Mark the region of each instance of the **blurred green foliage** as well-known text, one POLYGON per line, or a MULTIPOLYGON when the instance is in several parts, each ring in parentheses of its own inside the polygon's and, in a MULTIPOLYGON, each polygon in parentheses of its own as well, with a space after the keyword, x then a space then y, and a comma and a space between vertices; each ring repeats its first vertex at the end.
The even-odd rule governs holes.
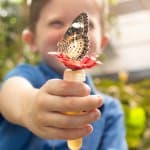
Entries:
POLYGON ((1 69, 0 74, 0 78, 1 80, 3 76, 7 70, 11 68, 18 62, 19 62, 22 57, 22 52, 20 51, 22 47, 20 35, 22 28, 24 24, 24 21, 20 15, 18 7, 14 4, 12 3, 10 7, 10 3, 8 1, 4 1, 0 3, 0 54, 0 67, 1 69), (19 20, 21 21, 18 21, 19 20))
POLYGON ((33 63, 35 62, 37 57, 36 56, 33 60, 34 55, 29 51, 29 48, 25 47, 24 48, 24 43, 22 42, 21 35, 22 31, 27 25, 27 9, 26 3, 20 0, 9 0, 11 1, 6 0, 2 0, 1 2, 0 0, 0 80, 1 82, 3 77, 6 73, 6 72, 12 68, 17 64, 21 62, 28 62, 33 63))
POLYGON ((121 101, 125 114, 125 120, 127 132, 127 141, 129 145, 130 149, 134 149, 147 150, 150 148, 150 142, 149 144, 150 138, 150 128, 149 130, 150 124, 150 103, 149 99, 150 97, 150 93, 148 89, 150 89, 150 79, 147 79, 140 81, 132 83, 126 83, 125 81, 121 80, 116 81, 109 79, 102 79, 96 78, 95 77, 94 82, 98 90, 115 97, 121 101))

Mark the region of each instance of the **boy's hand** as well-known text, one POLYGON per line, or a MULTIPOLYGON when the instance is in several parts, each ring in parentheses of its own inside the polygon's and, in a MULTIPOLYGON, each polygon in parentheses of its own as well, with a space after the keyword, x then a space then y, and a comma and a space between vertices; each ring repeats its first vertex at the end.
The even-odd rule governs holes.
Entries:
POLYGON ((43 87, 36 92, 34 101, 33 102, 30 106, 26 106, 29 111, 23 111, 27 114, 22 115, 25 116, 23 121, 26 127, 32 131, 35 134, 46 139, 74 139, 85 136, 86 135, 92 132, 92 126, 89 124, 95 121, 100 117, 100 113, 98 109, 96 109, 102 105, 102 99, 98 96, 90 96, 90 90, 88 86, 83 83, 79 82, 74 82, 61 80, 57 79, 52 79, 54 80, 49 80, 43 87), (82 112, 82 113, 74 115, 68 115, 63 112, 82 112))

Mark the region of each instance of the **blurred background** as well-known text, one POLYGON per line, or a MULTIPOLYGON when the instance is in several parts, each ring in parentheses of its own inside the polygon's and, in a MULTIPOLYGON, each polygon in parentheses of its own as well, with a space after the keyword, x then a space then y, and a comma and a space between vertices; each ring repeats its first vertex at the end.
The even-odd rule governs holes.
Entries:
MULTIPOLYGON (((108 20, 108 29, 110 37, 110 42, 102 55, 99 59, 103 61, 103 65, 99 67, 94 68, 91 73, 93 77, 95 85, 97 86, 98 90, 102 91, 117 98, 121 101, 125 114, 125 121, 127 132, 127 139, 130 150, 150 150, 150 79, 150 0, 109 0, 109 6, 110 12, 107 18, 108 20)), ((25 46, 21 39, 21 32, 27 25, 28 8, 25 0, 0 0, 0 82, 2 82, 3 78, 7 71, 14 67, 18 63, 26 62, 34 64, 38 62, 38 57, 31 53, 28 47, 25 46)))

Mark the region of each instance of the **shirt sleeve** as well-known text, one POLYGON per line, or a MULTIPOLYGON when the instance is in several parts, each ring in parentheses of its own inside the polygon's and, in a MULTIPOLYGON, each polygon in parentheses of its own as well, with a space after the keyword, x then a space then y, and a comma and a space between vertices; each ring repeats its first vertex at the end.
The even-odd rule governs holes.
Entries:
POLYGON ((126 141, 126 136, 124 122, 124 113, 123 113, 121 105, 119 101, 112 98, 108 96, 104 98, 104 110, 103 114, 105 118, 106 122, 105 121, 105 126, 100 147, 101 150, 128 150, 128 147, 126 141), (106 99, 108 100, 105 100, 106 99))
POLYGON ((8 73, 5 77, 4 80, 6 80, 12 77, 22 77, 29 81, 33 86, 34 87, 38 88, 43 84, 44 78, 42 74, 37 68, 37 67, 30 65, 26 64, 22 64, 20 65, 19 65, 8 73))

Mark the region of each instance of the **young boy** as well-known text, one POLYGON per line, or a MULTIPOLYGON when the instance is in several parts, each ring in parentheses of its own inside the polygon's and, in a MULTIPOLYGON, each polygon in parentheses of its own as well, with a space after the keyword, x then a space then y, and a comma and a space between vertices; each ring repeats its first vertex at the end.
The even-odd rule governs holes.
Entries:
POLYGON ((55 58, 49 55, 48 56, 48 51, 57 51, 57 43, 62 37, 74 18, 82 12, 87 12, 89 16, 90 26, 89 36, 92 43, 90 49, 93 53, 100 53, 105 40, 103 32, 102 19, 102 3, 95 0, 82 0, 78 1, 72 0, 33 0, 30 7, 30 28, 23 33, 23 38, 27 44, 31 47, 32 51, 38 52, 42 59, 41 63, 35 67, 28 64, 23 64, 18 66, 7 75, 3 84, 1 92, 0 109, 1 114, 0 121, 0 150, 8 150, 12 149, 17 150, 50 150, 54 149, 59 150, 65 150, 67 147, 65 140, 70 139, 75 139, 80 137, 84 137, 89 134, 89 136, 83 139, 83 144, 82 148, 85 150, 89 149, 92 150, 126 150, 127 148, 125 138, 123 115, 119 102, 110 97, 103 95, 99 96, 97 95, 90 77, 87 77, 86 83, 66 81, 62 80, 65 67, 55 58), (86 113, 79 115, 68 115, 62 112, 71 112, 69 111, 76 112, 86 111, 86 113), (100 118, 100 112, 101 111, 102 115, 100 118))

